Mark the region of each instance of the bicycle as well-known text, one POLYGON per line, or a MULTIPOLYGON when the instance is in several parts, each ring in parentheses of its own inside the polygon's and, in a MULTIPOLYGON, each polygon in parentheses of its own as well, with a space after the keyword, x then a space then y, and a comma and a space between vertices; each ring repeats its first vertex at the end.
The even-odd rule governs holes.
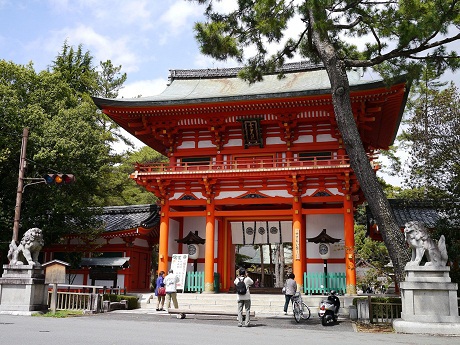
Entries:
POLYGON ((291 298, 294 317, 296 322, 299 323, 301 318, 305 320, 307 320, 310 318, 311 314, 310 308, 308 307, 306 303, 302 301, 301 293, 300 292, 296 292, 291 298))

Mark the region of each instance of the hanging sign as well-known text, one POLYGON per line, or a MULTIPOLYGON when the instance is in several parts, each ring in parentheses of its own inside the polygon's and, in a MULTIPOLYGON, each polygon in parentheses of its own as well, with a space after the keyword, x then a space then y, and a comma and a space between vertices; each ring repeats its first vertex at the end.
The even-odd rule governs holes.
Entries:
POLYGON ((298 261, 300 260, 300 229, 297 228, 294 230, 295 234, 295 260, 298 261))
POLYGON ((179 281, 176 286, 177 289, 180 290, 184 291, 185 284, 185 280, 187 268, 188 258, 188 254, 172 254, 171 268, 176 276, 179 277, 179 281))

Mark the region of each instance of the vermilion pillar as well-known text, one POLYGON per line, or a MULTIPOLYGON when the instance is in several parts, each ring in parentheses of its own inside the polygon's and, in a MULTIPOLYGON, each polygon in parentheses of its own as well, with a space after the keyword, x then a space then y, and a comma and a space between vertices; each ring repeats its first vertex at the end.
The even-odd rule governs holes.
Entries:
POLYGON ((219 285, 219 290, 223 289, 222 288, 222 279, 224 276, 225 265, 226 247, 226 230, 223 224, 224 223, 222 219, 223 218, 218 218, 217 221, 218 226, 217 245, 217 271, 219 274, 220 279, 219 281, 220 287, 219 285))
POLYGON ((352 295, 356 294, 356 281, 355 254, 354 224, 353 203, 350 195, 346 195, 344 202, 344 220, 345 242, 345 253, 346 275, 346 293, 352 295))
POLYGON ((169 199, 163 199, 161 209, 160 229, 159 240, 159 253, 158 268, 158 272, 163 271, 168 273, 168 253, 169 231, 169 199))
POLYGON ((207 201, 206 212, 206 231, 205 254, 205 284, 204 291, 209 293, 214 292, 214 239, 215 227, 214 204, 214 200, 209 198, 207 201))
POLYGON ((293 264, 292 262, 293 272, 298 286, 302 289, 303 285, 303 274, 305 263, 305 257, 306 255, 305 250, 306 244, 305 246, 306 237, 305 232, 302 228, 302 205, 299 196, 294 196, 293 207, 292 237, 293 245, 292 256, 293 264))

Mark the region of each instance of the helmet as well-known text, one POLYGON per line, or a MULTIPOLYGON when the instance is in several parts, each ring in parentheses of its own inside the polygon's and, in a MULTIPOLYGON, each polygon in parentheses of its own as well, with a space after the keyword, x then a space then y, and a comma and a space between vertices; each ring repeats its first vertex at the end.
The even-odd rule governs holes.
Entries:
POLYGON ((330 293, 332 295, 336 295, 336 291, 335 290, 331 290, 330 293))

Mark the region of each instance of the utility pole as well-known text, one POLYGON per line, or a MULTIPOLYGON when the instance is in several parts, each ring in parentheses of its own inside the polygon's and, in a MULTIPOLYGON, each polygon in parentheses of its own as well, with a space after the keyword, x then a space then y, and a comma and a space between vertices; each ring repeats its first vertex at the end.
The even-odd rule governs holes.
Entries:
POLYGON ((18 243, 18 237, 20 220, 21 210, 22 196, 24 188, 24 179, 26 164, 26 151, 29 132, 29 128, 24 128, 23 132, 20 157, 19 167, 18 182, 15 212, 13 230, 13 235, 12 240, 18 243))

